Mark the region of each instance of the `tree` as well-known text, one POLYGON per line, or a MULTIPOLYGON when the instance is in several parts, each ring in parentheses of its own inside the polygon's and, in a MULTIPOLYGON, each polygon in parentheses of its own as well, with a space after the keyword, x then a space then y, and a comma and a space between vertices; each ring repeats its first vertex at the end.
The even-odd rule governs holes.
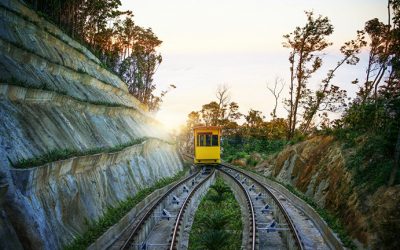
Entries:
POLYGON ((160 96, 154 96, 154 91, 156 87, 153 81, 153 76, 162 60, 162 57, 156 50, 162 43, 153 32, 150 28, 145 29, 135 24, 133 20, 133 15, 131 11, 120 11, 121 0, 72 0, 68 1, 54 0, 49 1, 39 0, 27 0, 35 10, 39 11, 44 14, 75 39, 83 43, 101 60, 103 66, 113 71, 120 76, 120 78, 126 82, 129 92, 140 101, 148 106, 150 111, 157 110, 162 102, 162 98, 166 93, 164 90, 160 96))
MULTIPOLYGON (((389 53, 391 54, 390 63, 391 67, 391 71, 387 80, 387 87, 382 89, 382 94, 391 96, 389 99, 390 103, 397 108, 398 113, 400 113, 399 105, 394 105, 392 104, 397 102, 400 103, 400 41, 400 0, 392 0, 388 2, 388 17, 390 24, 390 19, 391 7, 393 14, 392 20, 393 24, 390 37, 391 41, 389 49, 389 53)), ((388 183, 390 186, 395 184, 397 174, 399 170, 400 166, 400 126, 398 127, 397 138, 394 153, 394 161, 388 183)))
POLYGON ((364 82, 363 86, 360 87, 358 94, 360 97, 362 103, 365 103, 370 96, 371 98, 371 93, 373 93, 373 97, 376 101, 378 87, 384 75, 388 68, 389 59, 389 55, 388 51, 390 42, 390 23, 387 25, 375 18, 366 22, 364 30, 368 34, 371 41, 369 45, 370 48, 369 53, 369 57, 368 66, 366 72, 366 78, 364 82))
POLYGON ((225 85, 219 85, 216 92, 217 102, 219 106, 219 113, 220 111, 219 117, 224 120, 227 109, 228 104, 230 100, 229 88, 225 85))
MULTIPOLYGON (((156 48, 161 44, 161 42, 150 29, 145 29, 138 27, 134 27, 131 22, 124 22, 125 27, 123 27, 124 33, 127 38, 126 44, 128 44, 127 52, 123 53, 126 58, 116 67, 122 79, 127 83, 129 91, 134 96, 140 101, 148 105, 149 110, 157 110, 161 101, 161 97, 157 97, 153 93, 156 87, 153 82, 153 76, 162 60, 161 55, 156 52, 156 48), (132 41, 129 39, 135 39, 132 41)), ((120 40, 124 40, 122 37, 120 40)))
MULTIPOLYGON (((351 102, 340 120, 335 124, 342 129, 351 131, 356 134, 362 135, 366 139, 361 149, 364 150, 372 149, 370 154, 363 156, 365 160, 365 164, 363 168, 362 176, 366 176, 369 168, 374 170, 369 172, 372 177, 378 172, 387 178, 387 185, 395 185, 398 174, 400 154, 400 76, 399 72, 400 66, 400 0, 389 0, 387 5, 388 15, 387 25, 376 18, 366 22, 363 32, 368 35, 370 41, 367 45, 368 53, 368 62, 365 75, 365 79, 361 83, 355 99, 351 102), (391 171, 388 173, 387 168, 376 169, 381 167, 382 160, 384 163, 393 162, 391 171)), ((358 84, 358 78, 353 83, 358 84)))
POLYGON ((240 131, 240 127, 236 122, 242 115, 239 111, 239 106, 235 101, 230 102, 229 88, 225 85, 220 85, 216 91, 216 101, 211 101, 210 103, 202 105, 202 109, 199 111, 192 111, 188 116, 186 127, 180 132, 187 135, 180 138, 184 137, 186 141, 182 143, 185 145, 190 145, 192 142, 192 129, 194 125, 217 126, 221 126, 224 130, 224 135, 229 136, 237 133, 240 131))
POLYGON ((258 137, 266 136, 267 134, 264 129, 265 127, 264 119, 265 117, 263 116, 261 111, 250 109, 247 115, 245 115, 245 120, 247 121, 243 124, 244 130, 245 128, 245 133, 247 136, 258 137))
POLYGON ((220 85, 216 92, 216 100, 202 106, 202 110, 200 111, 201 117, 202 122, 207 126, 219 126, 229 128, 235 128, 237 125, 236 121, 243 115, 239 111, 239 105, 235 102, 230 102, 229 88, 225 85, 220 85))
POLYGON ((243 115, 238 111, 239 107, 237 103, 232 101, 231 103, 230 101, 231 97, 229 91, 229 87, 226 85, 219 85, 216 92, 217 102, 219 107, 217 123, 218 126, 227 127, 232 127, 233 123, 236 123, 236 119, 237 120, 243 115))
POLYGON ((303 27, 298 27, 292 32, 284 36, 285 41, 282 46, 292 49, 289 56, 291 78, 290 79, 289 88, 290 99, 286 101, 288 108, 289 115, 288 116, 288 129, 287 138, 290 139, 294 136, 295 129, 298 122, 297 119, 299 108, 303 99, 310 94, 310 90, 307 87, 308 79, 322 66, 322 59, 316 52, 322 51, 331 44, 326 39, 333 31, 333 27, 327 17, 318 16, 317 18, 314 18, 313 12, 306 12, 307 18, 307 24, 303 27))
POLYGON ((187 121, 187 126, 189 129, 193 129, 194 127, 199 125, 201 124, 201 120, 199 112, 191 111, 193 112, 189 113, 187 121))
POLYGON ((271 93, 274 97, 275 101, 275 105, 273 110, 271 114, 272 118, 274 119, 277 117, 276 114, 277 107, 280 96, 285 86, 285 83, 283 79, 279 77, 276 77, 275 79, 273 88, 270 88, 267 83, 267 88, 271 93))
POLYGON ((287 125, 286 119, 282 118, 276 118, 265 123, 266 131, 266 137, 271 140, 284 139, 287 131, 288 130, 287 125))
POLYGON ((202 119, 206 126, 217 126, 219 123, 220 114, 221 112, 220 107, 218 103, 214 101, 211 102, 202 106, 202 110, 200 111, 202 119))
POLYGON ((346 94, 346 90, 340 90, 339 87, 331 84, 331 80, 335 77, 335 73, 343 64, 356 65, 359 61, 357 55, 360 51, 366 44, 364 37, 364 32, 358 30, 357 34, 357 38, 346 43, 341 47, 340 51, 343 55, 343 57, 337 64, 333 69, 329 70, 327 75, 325 79, 323 79, 318 91, 316 91, 314 95, 310 95, 306 101, 305 99, 304 106, 305 106, 304 111, 303 117, 304 121, 302 125, 302 132, 306 133, 310 127, 312 121, 318 111, 335 111, 342 105, 344 105, 346 94))

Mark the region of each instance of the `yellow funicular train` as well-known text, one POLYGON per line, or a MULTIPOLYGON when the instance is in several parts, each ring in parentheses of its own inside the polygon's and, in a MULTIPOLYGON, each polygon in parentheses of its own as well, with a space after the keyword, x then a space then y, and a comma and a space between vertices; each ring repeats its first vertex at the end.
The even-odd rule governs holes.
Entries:
POLYGON ((193 129, 194 139, 194 164, 216 164, 221 163, 220 150, 221 128, 216 126, 198 126, 193 129))

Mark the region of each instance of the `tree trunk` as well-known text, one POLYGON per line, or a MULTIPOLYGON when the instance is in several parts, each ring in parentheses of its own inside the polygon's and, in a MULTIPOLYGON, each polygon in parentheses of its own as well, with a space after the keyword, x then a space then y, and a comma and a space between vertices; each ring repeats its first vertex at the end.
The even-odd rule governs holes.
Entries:
POLYGON ((291 129, 292 125, 292 121, 293 121, 292 117, 293 113, 293 100, 294 82, 294 65, 295 49, 293 49, 293 51, 289 60, 291 60, 290 73, 291 73, 290 84, 290 111, 288 117, 288 123, 287 140, 293 139, 292 138, 291 129))
POLYGON ((396 146, 395 148, 395 152, 394 157, 395 155, 394 165, 393 165, 391 173, 388 184, 390 186, 394 185, 397 175, 398 169, 400 166, 400 127, 399 129, 396 146))

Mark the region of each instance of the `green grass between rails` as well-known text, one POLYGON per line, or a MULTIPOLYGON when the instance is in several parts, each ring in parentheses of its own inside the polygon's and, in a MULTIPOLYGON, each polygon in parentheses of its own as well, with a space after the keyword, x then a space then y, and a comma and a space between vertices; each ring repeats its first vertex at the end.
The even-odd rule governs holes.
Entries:
POLYGON ((115 224, 133 208, 146 197, 154 191, 158 189, 162 188, 178 180, 183 177, 186 172, 187 172, 188 168, 186 167, 185 169, 177 173, 175 176, 161 179, 152 186, 141 190, 136 193, 133 197, 130 197, 123 201, 119 202, 116 206, 107 208, 107 209, 101 218, 93 222, 88 222, 88 228, 85 233, 79 236, 70 244, 64 247, 65 250, 72 250, 85 249, 98 239, 102 234, 106 232, 109 228, 115 224))
POLYGON ((242 224, 240 207, 234 196, 233 192, 225 182, 220 178, 218 178, 215 184, 210 187, 210 189, 201 202, 195 216, 193 225, 190 233, 189 246, 189 250, 206 249, 220 249, 222 250, 241 249, 242 239, 242 224))

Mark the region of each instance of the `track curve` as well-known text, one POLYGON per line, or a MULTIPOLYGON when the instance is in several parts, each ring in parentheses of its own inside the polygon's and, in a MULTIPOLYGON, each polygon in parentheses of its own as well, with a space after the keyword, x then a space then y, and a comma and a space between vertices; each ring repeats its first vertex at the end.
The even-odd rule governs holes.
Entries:
MULTIPOLYGON (((236 177, 234 177, 237 182, 246 190, 246 193, 248 193, 245 186, 243 182, 249 180, 252 184, 256 184, 261 190, 260 195, 263 190, 269 197, 271 197, 275 205, 278 210, 274 212, 275 216, 280 217, 276 215, 278 212, 282 214, 286 223, 279 223, 287 225, 289 231, 291 235, 287 234, 285 241, 286 241, 286 246, 290 249, 297 249, 304 250, 304 244, 291 218, 288 214, 286 210, 274 193, 271 192, 266 186, 250 176, 243 171, 237 169, 230 166, 226 164, 220 164, 220 170, 223 171, 233 178, 232 172, 240 175, 244 177, 242 182, 238 181, 236 177)), ((265 229, 268 231, 269 230, 273 231, 278 229, 274 228, 270 224, 271 229, 265 229)))
POLYGON ((214 174, 215 170, 216 169, 212 169, 210 174, 204 179, 196 186, 192 189, 184 201, 180 210, 179 211, 174 227, 171 240, 169 249, 171 250, 178 249, 178 235, 180 231, 181 222, 182 222, 184 214, 193 196, 198 189, 214 174))
POLYGON ((112 249, 137 249, 138 247, 141 249, 155 249, 178 249, 176 247, 182 219, 191 199, 196 192, 214 173, 214 169, 211 171, 204 171, 204 168, 203 171, 199 171, 187 177, 170 188, 167 192, 146 208, 143 216, 135 222, 135 225, 129 233, 129 237, 125 238, 124 242, 121 247, 113 246, 112 249), (179 211, 175 219, 175 213, 178 208, 179 211), (171 231, 172 229, 172 234, 166 233, 171 231), (161 238, 165 239, 160 242, 161 238), (171 222, 173 226, 171 227, 171 222))

